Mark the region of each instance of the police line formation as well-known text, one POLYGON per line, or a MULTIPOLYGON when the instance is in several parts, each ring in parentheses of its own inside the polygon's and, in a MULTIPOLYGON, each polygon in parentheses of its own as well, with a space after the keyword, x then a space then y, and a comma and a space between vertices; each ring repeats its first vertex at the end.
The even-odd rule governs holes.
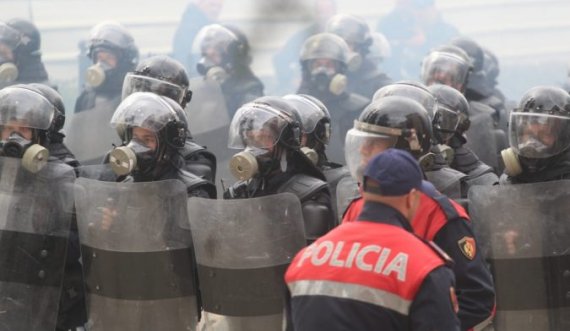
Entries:
POLYGON ((201 76, 190 81, 183 65, 167 56, 154 56, 138 61, 138 52, 131 34, 119 23, 103 22, 92 29, 87 52, 92 64, 65 135, 61 132, 67 115, 60 95, 50 83, 40 58, 40 35, 33 23, 17 19, 0 24, 0 80, 1 169, 0 200, 1 205, 0 330, 282 330, 569 330, 568 202, 570 165, 570 94, 555 86, 532 87, 510 111, 496 86, 497 63, 475 41, 462 37, 433 49, 422 59, 420 80, 392 82, 370 61, 371 33, 363 19, 343 14, 331 17, 324 31, 305 40, 300 53, 302 78, 296 94, 263 97, 263 84, 252 74, 246 36, 234 27, 211 23, 200 30, 193 45, 200 58, 196 67, 201 76))

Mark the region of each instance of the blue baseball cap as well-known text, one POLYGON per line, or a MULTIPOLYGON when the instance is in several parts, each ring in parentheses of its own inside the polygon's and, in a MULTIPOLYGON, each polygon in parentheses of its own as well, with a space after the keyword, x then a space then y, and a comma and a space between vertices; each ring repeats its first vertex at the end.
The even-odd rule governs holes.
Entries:
POLYGON ((413 189, 422 190, 422 185, 423 175, 420 166, 414 157, 406 151, 392 148, 390 148, 372 158, 364 170, 363 187, 364 192, 368 192, 384 196, 401 196, 407 194, 413 189))

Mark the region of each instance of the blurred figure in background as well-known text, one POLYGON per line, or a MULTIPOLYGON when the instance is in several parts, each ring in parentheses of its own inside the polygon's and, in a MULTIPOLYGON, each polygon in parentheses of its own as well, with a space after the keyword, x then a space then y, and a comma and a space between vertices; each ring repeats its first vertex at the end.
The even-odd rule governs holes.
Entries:
POLYGON ((300 78, 297 74, 298 72, 298 57, 304 42, 310 37, 316 34, 324 31, 326 22, 337 13, 337 2, 334 0, 314 0, 312 10, 312 23, 306 27, 297 32, 286 41, 284 45, 273 57, 273 64, 276 78, 277 88, 277 94, 281 94, 290 93, 298 86, 300 78))
POLYGON ((331 18, 327 23, 325 32, 333 33, 343 38, 353 53, 355 58, 353 66, 348 68, 347 76, 348 80, 347 91, 371 98, 377 90, 391 83, 391 79, 386 75, 378 70, 378 66, 373 63, 369 56, 371 47, 373 40, 368 24, 361 18, 353 15, 339 14, 331 18))
POLYGON ((419 75, 418 63, 420 63, 423 56, 431 49, 450 40, 459 34, 457 29, 443 20, 440 13, 436 8, 434 0, 397 0, 392 11, 380 19, 376 30, 384 34, 392 47, 392 56, 386 63, 385 67, 388 75, 396 80, 405 79, 416 79, 419 75))
POLYGON ((331 118, 332 139, 329 146, 329 157, 340 162, 344 159, 344 141, 346 133, 353 125, 353 121, 368 104, 370 100, 362 96, 346 91, 347 83, 346 74, 353 56, 344 40, 335 34, 327 33, 322 33, 313 36, 306 41, 301 52, 300 59, 302 70, 302 81, 297 93, 310 95, 321 101, 329 111, 331 118))
POLYGON ((194 52, 201 56, 196 68, 199 74, 203 76, 205 80, 219 84, 225 100, 230 119, 240 106, 263 95, 264 86, 260 80, 255 76, 250 67, 252 61, 249 43, 245 34, 236 27, 224 26, 217 24, 213 24, 205 27, 199 32, 194 44, 194 52))
POLYGON ((33 23, 23 19, 12 19, 6 23, 0 22, 0 88, 15 84, 40 83, 54 87, 49 81, 47 72, 41 58, 41 39, 39 30, 33 23))
POLYGON ((174 36, 172 47, 172 57, 184 65, 188 73, 192 76, 197 76, 196 67, 196 63, 198 59, 194 59, 191 52, 194 40, 200 29, 206 26, 217 22, 219 16, 224 4, 224 0, 192 0, 187 6, 183 14, 174 36))

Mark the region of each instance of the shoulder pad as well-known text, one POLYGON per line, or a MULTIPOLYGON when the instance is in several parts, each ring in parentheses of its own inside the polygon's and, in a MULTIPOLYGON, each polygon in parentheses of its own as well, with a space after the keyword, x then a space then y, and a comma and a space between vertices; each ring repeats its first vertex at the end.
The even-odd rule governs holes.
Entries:
POLYGON ((303 202, 311 198, 314 194, 318 192, 326 189, 328 193, 328 184, 325 182, 317 178, 302 174, 298 174, 293 176, 278 189, 277 193, 282 193, 287 192, 295 194, 301 202, 303 202))
POLYGON ((193 154, 197 152, 207 150, 202 146, 192 141, 186 140, 184 147, 180 150, 180 152, 184 158, 185 159, 192 156, 193 154))
POLYGON ((350 174, 347 168, 345 167, 335 167, 337 168, 332 168, 322 171, 325 176, 327 181, 331 186, 336 183, 341 179, 345 177, 350 176, 350 174))
POLYGON ((216 198, 217 194, 215 185, 210 182, 187 171, 183 170, 178 170, 178 179, 182 181, 186 187, 188 192, 194 189, 202 189, 212 198, 216 198))

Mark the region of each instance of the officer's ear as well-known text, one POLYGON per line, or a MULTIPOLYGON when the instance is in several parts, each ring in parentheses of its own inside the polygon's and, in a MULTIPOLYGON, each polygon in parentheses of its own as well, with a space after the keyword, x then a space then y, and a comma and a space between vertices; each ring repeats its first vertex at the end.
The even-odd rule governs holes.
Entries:
POLYGON ((411 222, 419 206, 420 200, 420 196, 421 192, 416 189, 412 189, 407 195, 406 202, 406 208, 407 208, 409 212, 407 216, 408 216, 408 220, 411 222))

